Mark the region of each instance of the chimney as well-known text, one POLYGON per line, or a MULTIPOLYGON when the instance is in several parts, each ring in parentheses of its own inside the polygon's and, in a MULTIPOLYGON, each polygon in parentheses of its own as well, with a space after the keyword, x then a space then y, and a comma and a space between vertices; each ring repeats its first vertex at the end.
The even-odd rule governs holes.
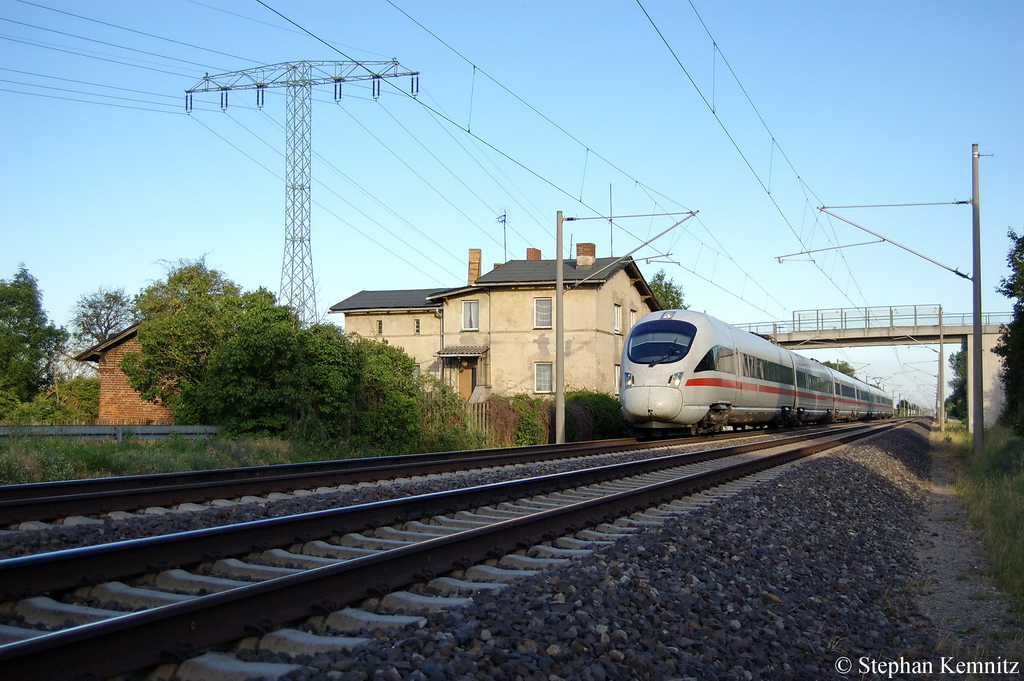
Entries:
POLYGON ((468 262, 468 285, 474 285, 481 273, 481 262, 482 254, 481 249, 469 249, 468 262))
POLYGON ((582 268, 591 267, 595 264, 596 247, 594 243, 577 243, 577 249, 576 260, 577 268, 582 268))
POLYGON ((540 260, 542 259, 540 250, 535 248, 527 248, 527 260, 540 260))

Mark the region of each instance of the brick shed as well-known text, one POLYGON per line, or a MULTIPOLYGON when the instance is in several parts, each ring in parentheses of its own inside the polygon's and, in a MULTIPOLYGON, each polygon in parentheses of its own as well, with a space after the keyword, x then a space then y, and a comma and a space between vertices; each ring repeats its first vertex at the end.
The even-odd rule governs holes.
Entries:
POLYGON ((142 348, 137 337, 138 325, 133 325, 105 341, 83 352, 75 358, 79 361, 97 363, 100 376, 99 424, 133 425, 164 424, 173 424, 173 418, 169 409, 160 404, 142 400, 138 391, 132 389, 125 374, 121 371, 120 362, 127 352, 138 351, 142 348))

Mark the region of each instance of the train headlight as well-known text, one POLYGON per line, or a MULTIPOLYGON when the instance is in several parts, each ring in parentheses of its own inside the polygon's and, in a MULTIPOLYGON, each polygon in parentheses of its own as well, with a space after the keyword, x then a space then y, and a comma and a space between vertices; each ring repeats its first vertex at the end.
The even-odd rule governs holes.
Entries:
POLYGON ((632 386, 634 383, 634 379, 633 375, 629 372, 624 372, 623 379, 624 385, 628 386, 632 386))
POLYGON ((670 377, 668 381, 668 385, 672 387, 679 387, 681 383, 683 376, 683 372, 677 372, 670 377))

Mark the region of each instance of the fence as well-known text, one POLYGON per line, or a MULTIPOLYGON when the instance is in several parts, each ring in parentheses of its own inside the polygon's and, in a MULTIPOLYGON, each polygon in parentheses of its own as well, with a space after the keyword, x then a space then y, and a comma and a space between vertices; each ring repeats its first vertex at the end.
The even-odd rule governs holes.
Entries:
POLYGON ((485 433, 489 432, 489 411, 487 402, 480 402, 476 403, 466 403, 465 410, 468 426, 476 431, 485 433))
MULTIPOLYGON (((853 308, 795 311, 791 321, 766 322, 736 325, 737 327, 750 332, 764 335, 784 333, 846 329, 890 328, 903 327, 939 326, 940 305, 911 305, 910 306, 853 308)), ((944 327, 973 325, 972 313, 949 313, 942 311, 942 322, 944 327)), ((982 322, 985 326, 1007 324, 1012 321, 1012 313, 1008 312, 983 313, 982 322)))
POLYGON ((120 441, 127 438, 145 440, 170 439, 175 437, 190 439, 213 436, 220 430, 220 426, 154 425, 60 425, 58 426, 0 426, 0 437, 54 437, 69 440, 106 441, 120 441))

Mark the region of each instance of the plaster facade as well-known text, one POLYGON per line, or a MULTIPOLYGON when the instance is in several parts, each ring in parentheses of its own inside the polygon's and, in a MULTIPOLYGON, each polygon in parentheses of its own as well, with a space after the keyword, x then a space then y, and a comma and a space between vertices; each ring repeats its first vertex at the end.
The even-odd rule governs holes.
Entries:
MULTIPOLYGON (((553 367, 555 359, 554 298, 554 261, 541 261, 539 251, 531 248, 526 261, 510 261, 481 276, 477 249, 470 250, 468 283, 464 287, 435 292, 424 299, 423 305, 414 309, 382 306, 375 295, 390 292, 362 292, 332 307, 332 311, 345 313, 345 331, 386 341, 404 349, 422 370, 451 383, 466 400, 481 401, 491 394, 547 394, 553 392, 553 367), (372 299, 378 306, 370 308, 359 301, 372 299)), ((659 309, 633 260, 594 259, 592 244, 578 244, 577 260, 567 262, 564 322, 565 388, 618 394, 619 366, 624 337, 633 323, 648 312, 659 309), (596 276, 572 287, 590 275, 596 276)))

